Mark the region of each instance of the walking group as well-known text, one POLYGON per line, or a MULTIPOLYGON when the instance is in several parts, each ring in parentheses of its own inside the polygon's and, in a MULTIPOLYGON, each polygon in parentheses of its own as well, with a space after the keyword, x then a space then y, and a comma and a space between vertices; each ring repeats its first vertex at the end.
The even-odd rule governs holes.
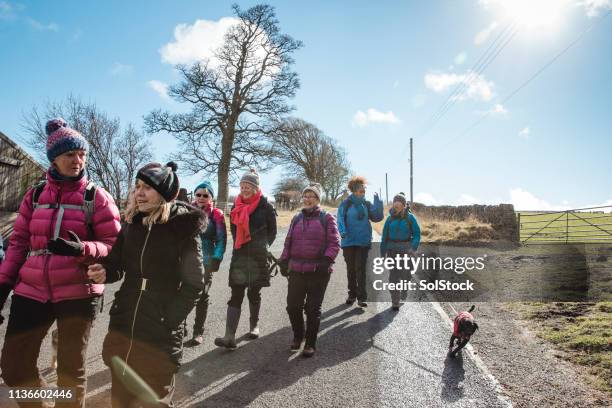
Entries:
MULTIPOLYGON (((110 367, 118 356, 157 393, 159 406, 172 406, 176 374, 180 368, 188 314, 195 308, 195 317, 190 344, 202 344, 211 285, 226 252, 227 230, 224 213, 214 206, 214 188, 207 180, 196 187, 192 204, 178 201, 179 183, 176 164, 150 163, 139 169, 122 216, 108 192, 88 180, 84 172, 89 145, 84 137, 60 118, 47 122, 46 154, 51 163, 45 180, 29 190, 23 198, 6 253, 0 259, 0 311, 13 291, 0 362, 3 380, 10 387, 47 387, 37 367, 41 345, 52 325, 57 325, 57 386, 75 389, 75 400, 60 405, 84 407, 86 387, 86 353, 93 322, 102 311, 104 284, 122 281, 109 310, 109 326, 102 347, 103 362, 110 367)), ((367 308, 366 265, 372 242, 372 223, 384 220, 384 204, 375 193, 373 204, 365 199, 366 179, 356 176, 347 184, 351 194, 340 204, 336 216, 321 207, 322 187, 314 182, 302 191, 303 207, 292 219, 278 263, 282 275, 288 278, 286 311, 294 334, 287 347, 311 358, 316 352, 323 300, 340 248, 346 261, 348 286, 347 304, 367 308)), ((216 346, 230 350, 237 349, 236 333, 247 295, 249 324, 248 339, 258 339, 262 288, 270 286, 269 249, 277 237, 276 210, 261 192, 259 175, 251 169, 240 178, 240 191, 229 214, 232 244, 225 334, 213 340, 216 346)), ((420 239, 419 224, 407 205, 404 194, 396 195, 383 229, 381 256, 392 256, 417 250, 420 239)), ((139 404, 126 382, 126 370, 112 370, 112 407, 130 407, 139 404)), ((398 310, 406 293, 392 292, 393 310, 398 310)), ((46 406, 43 402, 20 402, 23 407, 46 406)), ((403 279, 392 271, 391 279, 403 279)))

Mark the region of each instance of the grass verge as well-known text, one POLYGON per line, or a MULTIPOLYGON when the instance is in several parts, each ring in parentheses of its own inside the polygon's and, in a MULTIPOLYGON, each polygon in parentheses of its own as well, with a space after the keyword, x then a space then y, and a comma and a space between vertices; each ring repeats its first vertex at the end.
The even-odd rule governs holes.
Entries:
POLYGON ((562 357, 567 360, 584 367, 588 375, 587 380, 596 388, 612 395, 612 302, 582 303, 559 302, 555 303, 514 303, 509 306, 519 312, 520 316, 533 324, 536 335, 552 343, 563 352, 562 357))

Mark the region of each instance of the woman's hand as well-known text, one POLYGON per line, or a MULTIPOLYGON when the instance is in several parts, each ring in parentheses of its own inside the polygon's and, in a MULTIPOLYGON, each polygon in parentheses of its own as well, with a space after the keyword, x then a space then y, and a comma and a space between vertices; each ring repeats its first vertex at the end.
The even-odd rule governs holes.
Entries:
POLYGON ((88 269, 87 274, 89 279, 98 284, 104 283, 106 280, 106 269, 100 264, 93 264, 88 267, 88 269))

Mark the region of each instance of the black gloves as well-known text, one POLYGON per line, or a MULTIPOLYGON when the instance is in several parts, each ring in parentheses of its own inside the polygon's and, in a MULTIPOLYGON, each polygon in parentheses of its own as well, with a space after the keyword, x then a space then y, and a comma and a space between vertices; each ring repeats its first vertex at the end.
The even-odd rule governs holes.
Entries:
MULTIPOLYGON (((12 289, 12 288, 6 285, 0 285, 0 312, 1 312, 8 297, 12 289)), ((1 314, 0 317, 0 325, 4 322, 4 318, 1 314)))
POLYGON ((62 238, 58 238, 53 240, 49 240, 47 244, 47 250, 54 254, 58 255, 71 256, 78 257, 83 255, 84 250, 84 246, 77 235, 72 231, 68 231, 68 235, 71 237, 70 242, 62 238))
POLYGON ((289 276, 289 259, 282 259, 278 261, 278 263, 280 270, 281 275, 286 277, 289 276))
POLYGON ((330 257, 324 256, 326 257, 321 258, 316 269, 316 272, 321 273, 329 273, 329 269, 330 265, 334 262, 330 257))
POLYGON ((216 272, 218 271, 220 266, 221 260, 220 260, 213 258, 210 261, 210 272, 216 272))

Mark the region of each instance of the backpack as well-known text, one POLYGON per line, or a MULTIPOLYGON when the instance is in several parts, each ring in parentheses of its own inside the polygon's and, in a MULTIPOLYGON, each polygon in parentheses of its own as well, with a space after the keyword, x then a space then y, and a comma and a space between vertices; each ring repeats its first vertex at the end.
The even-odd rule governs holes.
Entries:
POLYGON ((74 209, 83 211, 85 213, 85 217, 88 234, 92 237, 94 236, 93 225, 93 217, 95 210, 95 199, 97 187, 92 181, 89 181, 84 192, 84 201, 82 206, 67 204, 60 204, 56 203, 52 204, 39 204, 38 201, 41 194, 46 184, 46 181, 42 181, 33 187, 32 199, 33 201, 33 209, 42 208, 59 209, 59 214, 56 220, 53 240, 58 238, 65 209, 74 209))
MULTIPOLYGON (((406 219, 408 224, 408 226, 410 233, 410 237, 412 237, 413 233, 413 226, 411 218, 410 219, 409 215, 411 212, 409 208, 404 209, 404 215, 400 218, 406 219)), ((383 237, 384 241, 386 242, 390 240, 389 235, 389 230, 387 230, 387 236, 383 237)), ((408 242, 409 240, 405 241, 408 242)))
MULTIPOLYGON (((324 233, 323 245, 320 250, 320 256, 322 257, 324 253, 327 246, 327 221, 326 217, 327 213, 326 211, 321 209, 319 213, 319 219, 323 229, 324 233)), ((288 235, 292 234, 294 226, 300 221, 304 218, 304 213, 300 211, 292 220, 289 228, 288 235)))
MULTIPOLYGON (((347 224, 347 216, 349 208, 353 205, 352 200, 346 198, 344 206, 345 207, 343 217, 345 227, 347 224)), ((365 203, 367 211, 367 216, 369 219, 369 214, 371 210, 371 204, 369 201, 365 201, 365 203)))

